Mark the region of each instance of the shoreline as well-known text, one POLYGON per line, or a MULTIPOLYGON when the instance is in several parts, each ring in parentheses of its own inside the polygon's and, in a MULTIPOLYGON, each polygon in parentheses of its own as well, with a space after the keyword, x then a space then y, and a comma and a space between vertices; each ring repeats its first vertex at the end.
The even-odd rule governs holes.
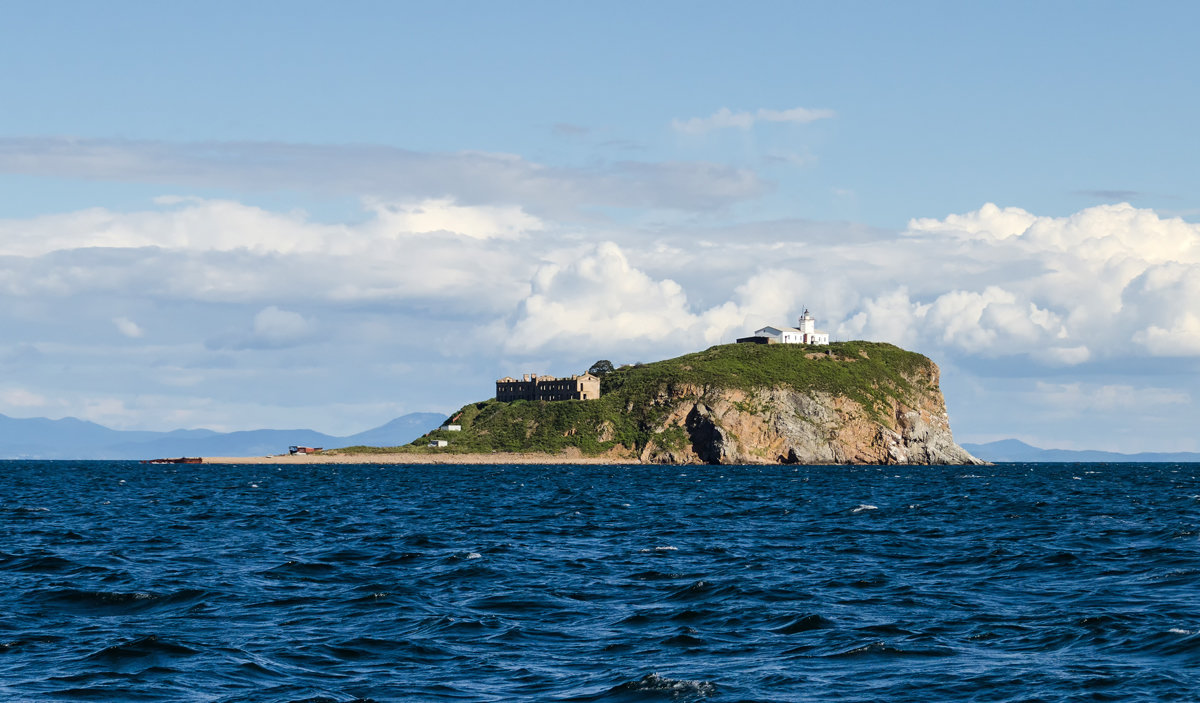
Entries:
POLYGON ((640 464, 636 459, 586 456, 576 451, 557 454, 537 453, 512 453, 434 454, 428 453, 330 454, 306 454, 240 457, 202 457, 202 464, 273 464, 277 465, 298 464, 336 464, 445 465, 460 464, 483 465, 536 464, 554 465, 571 464, 583 465, 640 464))

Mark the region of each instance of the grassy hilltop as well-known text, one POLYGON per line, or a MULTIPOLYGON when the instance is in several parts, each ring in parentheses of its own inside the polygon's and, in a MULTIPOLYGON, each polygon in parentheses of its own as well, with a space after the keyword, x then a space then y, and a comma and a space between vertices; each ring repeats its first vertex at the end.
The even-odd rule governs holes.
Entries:
MULTIPOLYGON (((462 431, 435 430, 404 448, 348 447, 342 453, 406 452, 421 453, 559 452, 574 447, 586 455, 599 455, 613 450, 638 452, 653 440, 660 447, 684 446, 689 440, 684 427, 662 424, 673 408, 671 400, 684 396, 696 398, 716 391, 739 390, 749 393, 768 388, 788 388, 803 392, 821 392, 853 401, 874 419, 880 419, 896 399, 905 400, 914 393, 941 392, 936 386, 937 368, 927 357, 884 343, 853 341, 822 346, 735 344, 718 346, 676 358, 614 370, 603 378, 601 399, 584 401, 518 401, 502 403, 493 399, 467 405, 456 415, 462 431), (450 446, 435 449, 426 446, 431 439, 446 439, 450 446)), ((749 406, 738 408, 751 414, 768 410, 749 406)))

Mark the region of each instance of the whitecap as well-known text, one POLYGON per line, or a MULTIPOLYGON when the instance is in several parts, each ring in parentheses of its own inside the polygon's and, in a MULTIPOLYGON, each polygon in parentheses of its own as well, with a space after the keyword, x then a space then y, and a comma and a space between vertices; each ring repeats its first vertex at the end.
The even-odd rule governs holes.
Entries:
POLYGON ((466 559, 477 559, 482 557, 483 556, 479 553, 475 552, 471 552, 466 555, 466 559))
POLYGON ((710 681, 674 679, 661 676, 655 672, 647 675, 638 681, 625 683, 619 688, 630 691, 669 692, 672 699, 677 700, 683 697, 689 698, 696 697, 704 698, 717 694, 717 686, 710 681))
POLYGON ((870 510, 876 510, 879 508, 873 505, 867 504, 860 504, 859 506, 851 510, 852 513, 857 513, 870 510))
POLYGON ((1172 628, 1167 631, 1172 634, 1189 635, 1196 634, 1196 632, 1187 630, 1180 628, 1172 628))

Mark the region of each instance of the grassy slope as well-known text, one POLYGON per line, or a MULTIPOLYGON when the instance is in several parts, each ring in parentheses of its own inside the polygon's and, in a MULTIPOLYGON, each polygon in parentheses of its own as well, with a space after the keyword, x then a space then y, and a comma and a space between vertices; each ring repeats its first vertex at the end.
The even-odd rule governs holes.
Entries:
MULTIPOLYGON (((616 370, 604 378, 600 400, 547 402, 521 401, 505 403, 489 400, 464 406, 457 418, 461 433, 439 429, 399 450, 420 453, 555 452, 574 446, 586 454, 600 454, 618 445, 641 450, 671 408, 654 400, 672 386, 687 384, 712 390, 790 387, 803 391, 811 389, 849 397, 874 413, 884 408, 889 396, 930 389, 912 389, 906 377, 933 364, 926 357, 888 344, 865 342, 843 342, 825 346, 726 344, 672 359, 616 370), (429 439, 447 439, 450 444, 446 448, 428 449, 429 439)), ((670 430, 657 438, 660 444, 681 444, 687 439, 682 430, 670 430)), ((394 451, 398 448, 351 447, 341 451, 359 453, 394 451)))

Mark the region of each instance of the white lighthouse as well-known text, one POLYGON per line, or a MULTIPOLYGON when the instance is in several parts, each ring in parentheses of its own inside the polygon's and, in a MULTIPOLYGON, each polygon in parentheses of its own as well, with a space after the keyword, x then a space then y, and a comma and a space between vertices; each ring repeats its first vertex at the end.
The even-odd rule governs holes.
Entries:
POLYGON ((815 333, 815 319, 806 308, 799 319, 798 329, 806 335, 815 333))
POLYGON ((812 344, 825 345, 829 344, 829 337, 828 333, 818 332, 815 327, 815 319, 806 308, 799 319, 799 324, 797 328, 801 335, 801 343, 808 344, 812 344))
POLYGON ((800 317, 798 327, 777 327, 769 326, 756 330, 752 336, 738 339, 738 343, 781 344, 802 344, 829 345, 829 334, 815 329, 815 319, 806 308, 800 317))

